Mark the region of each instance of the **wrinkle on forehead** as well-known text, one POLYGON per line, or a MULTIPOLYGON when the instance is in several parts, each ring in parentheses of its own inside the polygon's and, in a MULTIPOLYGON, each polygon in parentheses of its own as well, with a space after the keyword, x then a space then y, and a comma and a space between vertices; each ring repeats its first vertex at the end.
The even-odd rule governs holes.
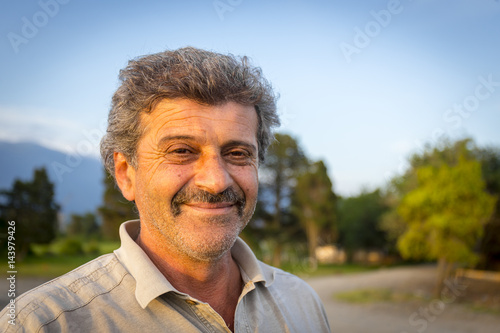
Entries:
MULTIPOLYGON (((241 126, 241 130, 250 129, 251 125, 248 118, 245 113, 237 112, 231 109, 231 104, 241 106, 241 105, 233 102, 229 102, 219 106, 217 110, 213 110, 214 106, 208 106, 187 100, 164 100, 157 104, 151 113, 145 113, 141 115, 141 121, 144 125, 143 136, 152 130, 155 130, 154 136, 159 136, 166 126, 170 130, 177 128, 185 129, 187 124, 200 134, 205 133, 202 122, 195 120, 206 120, 210 122, 230 122, 237 126, 241 126)), ((255 131, 251 133, 257 141, 258 120, 256 110, 252 107, 254 118, 255 116, 255 131)))

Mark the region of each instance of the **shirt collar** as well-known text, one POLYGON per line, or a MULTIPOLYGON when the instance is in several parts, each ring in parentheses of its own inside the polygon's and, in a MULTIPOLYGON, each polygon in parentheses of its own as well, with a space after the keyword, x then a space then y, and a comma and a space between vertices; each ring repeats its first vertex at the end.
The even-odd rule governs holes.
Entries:
POLYGON ((269 266, 264 264, 257 259, 250 247, 240 238, 237 239, 231 250, 231 253, 234 259, 240 268, 242 278, 245 284, 251 281, 254 283, 261 282, 268 288, 274 281, 274 270, 269 266))
POLYGON ((121 224, 119 231, 121 243, 121 247, 114 252, 120 261, 136 281, 136 285, 135 296, 142 308, 146 308, 150 301, 165 293, 176 290, 156 267, 143 250, 136 243, 134 239, 139 232, 140 224, 139 220, 133 220, 121 224))
MULTIPOLYGON (((120 248, 114 251, 120 261, 136 281, 135 297, 142 308, 146 308, 151 301, 164 293, 175 292, 180 294, 157 268, 146 254, 135 241, 133 237, 139 234, 140 220, 133 220, 122 223, 119 230, 121 244, 120 248)), ((231 254, 239 266, 244 283, 251 281, 254 283, 261 282, 267 287, 271 285, 274 279, 274 270, 270 267, 258 261, 253 252, 243 240, 238 238, 231 250, 231 254)))

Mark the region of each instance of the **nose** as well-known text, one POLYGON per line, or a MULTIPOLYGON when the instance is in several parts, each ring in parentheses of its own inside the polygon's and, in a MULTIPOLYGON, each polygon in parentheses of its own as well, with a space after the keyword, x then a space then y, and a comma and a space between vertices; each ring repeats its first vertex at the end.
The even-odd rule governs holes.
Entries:
POLYGON ((233 184, 233 179, 227 169, 227 167, 222 157, 217 154, 212 154, 200 159, 197 164, 195 179, 195 185, 199 188, 213 194, 221 193, 233 184))

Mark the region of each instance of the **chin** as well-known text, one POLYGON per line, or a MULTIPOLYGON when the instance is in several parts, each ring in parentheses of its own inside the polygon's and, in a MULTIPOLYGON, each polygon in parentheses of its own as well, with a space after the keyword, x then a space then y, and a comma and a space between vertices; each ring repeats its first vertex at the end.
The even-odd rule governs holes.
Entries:
POLYGON ((185 254, 187 254, 192 260, 207 262, 219 261, 224 255, 230 251, 241 231, 239 227, 237 230, 221 230, 220 234, 213 232, 209 235, 199 235, 199 237, 189 237, 190 244, 184 243, 185 254))

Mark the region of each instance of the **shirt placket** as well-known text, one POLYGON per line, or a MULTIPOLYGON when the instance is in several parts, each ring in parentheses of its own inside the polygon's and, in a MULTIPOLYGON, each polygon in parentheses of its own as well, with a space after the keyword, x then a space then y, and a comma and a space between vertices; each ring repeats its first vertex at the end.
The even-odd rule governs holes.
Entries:
POLYGON ((207 328, 207 332, 211 332, 215 333, 220 332, 227 332, 231 333, 224 320, 209 304, 205 303, 189 298, 185 299, 185 303, 202 324, 207 328))

